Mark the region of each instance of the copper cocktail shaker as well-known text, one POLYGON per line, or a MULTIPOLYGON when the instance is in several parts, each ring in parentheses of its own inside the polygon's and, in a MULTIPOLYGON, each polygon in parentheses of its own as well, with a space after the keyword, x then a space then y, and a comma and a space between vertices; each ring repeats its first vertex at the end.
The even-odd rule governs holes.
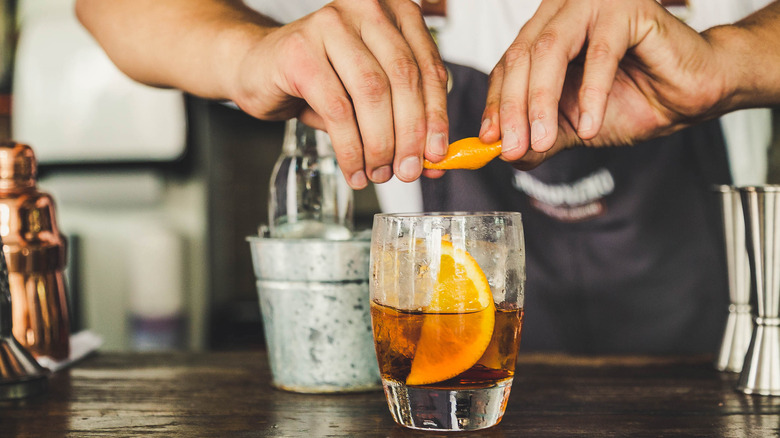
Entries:
POLYGON ((57 228, 54 200, 51 196, 38 190, 36 185, 37 165, 32 147, 10 141, 0 143, 0 234, 9 272, 9 279, 13 305, 13 336, 36 357, 47 356, 59 360, 69 357, 70 327, 63 271, 66 265, 66 241, 57 228))
POLYGON ((0 254, 0 400, 15 400, 30 397, 45 391, 48 385, 48 373, 36 361, 29 352, 19 345, 12 332, 12 307, 7 268, 4 257, 0 254))

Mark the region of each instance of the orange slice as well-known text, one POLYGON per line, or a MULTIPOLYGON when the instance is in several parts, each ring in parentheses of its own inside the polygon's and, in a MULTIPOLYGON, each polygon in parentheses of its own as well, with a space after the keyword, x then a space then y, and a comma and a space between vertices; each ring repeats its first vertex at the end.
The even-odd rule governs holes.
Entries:
POLYGON ((474 170, 482 167, 501 154, 501 141, 488 144, 481 142, 478 137, 469 137, 456 141, 450 145, 447 154, 444 159, 436 163, 424 159, 424 168, 445 170, 454 169, 469 169, 474 170))
POLYGON ((495 323, 495 308, 491 291, 485 275, 475 260, 468 252, 455 248, 449 241, 442 241, 439 271, 430 304, 423 311, 424 319, 411 367, 411 371, 406 380, 407 385, 424 385, 443 381, 454 377, 472 367, 481 357, 490 343, 495 323))

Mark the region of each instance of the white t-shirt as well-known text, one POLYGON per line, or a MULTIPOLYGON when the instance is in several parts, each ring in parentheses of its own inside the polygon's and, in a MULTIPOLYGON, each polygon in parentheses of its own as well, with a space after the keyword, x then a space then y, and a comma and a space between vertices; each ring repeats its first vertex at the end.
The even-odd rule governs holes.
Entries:
MULTIPOLYGON (((447 18, 438 30, 438 43, 443 59, 457 64, 469 66, 488 74, 514 39, 522 26, 535 12, 542 0, 447 0, 447 18)), ((767 168, 767 152, 771 139, 771 111, 767 109, 750 109, 731 113, 721 118, 734 185, 765 184, 767 168)), ((733 23, 767 4, 772 0, 688 0, 689 6, 680 16, 693 28, 700 31, 719 24, 733 23)), ((382 210, 386 212, 422 211, 422 197, 418 183, 404 184, 394 179, 388 183, 375 185, 382 210)), ((290 22, 327 4, 326 0, 245 0, 248 5, 282 23, 290 22)))

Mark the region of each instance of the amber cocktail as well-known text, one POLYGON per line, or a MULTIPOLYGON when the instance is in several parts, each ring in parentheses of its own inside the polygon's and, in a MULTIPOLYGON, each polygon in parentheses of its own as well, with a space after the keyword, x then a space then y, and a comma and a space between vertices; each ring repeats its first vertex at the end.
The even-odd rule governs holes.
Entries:
POLYGON ((497 425, 504 413, 514 373, 523 317, 525 262, 522 225, 519 213, 492 212, 488 213, 445 213, 390 215, 377 215, 374 221, 371 252, 371 315, 378 362, 390 410, 396 422, 409 428, 441 430, 475 430, 497 425))

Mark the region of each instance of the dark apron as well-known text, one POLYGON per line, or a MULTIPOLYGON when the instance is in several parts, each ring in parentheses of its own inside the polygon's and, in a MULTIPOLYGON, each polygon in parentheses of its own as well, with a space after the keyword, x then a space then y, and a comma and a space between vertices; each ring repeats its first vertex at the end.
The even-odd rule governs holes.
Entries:
MULTIPOLYGON (((523 215, 527 254, 527 278, 522 350, 555 350, 582 353, 715 353, 722 337, 728 305, 725 257, 718 200, 712 189, 715 183, 730 183, 726 149, 718 121, 712 121, 663 138, 630 147, 593 149, 579 148, 560 153, 530 172, 520 172, 498 159, 479 171, 449 171, 441 180, 422 179, 425 211, 484 210, 520 211, 523 215)), ((486 94, 487 76, 472 69, 449 64, 455 81, 449 97, 450 136, 453 140, 478 134, 486 94)))

